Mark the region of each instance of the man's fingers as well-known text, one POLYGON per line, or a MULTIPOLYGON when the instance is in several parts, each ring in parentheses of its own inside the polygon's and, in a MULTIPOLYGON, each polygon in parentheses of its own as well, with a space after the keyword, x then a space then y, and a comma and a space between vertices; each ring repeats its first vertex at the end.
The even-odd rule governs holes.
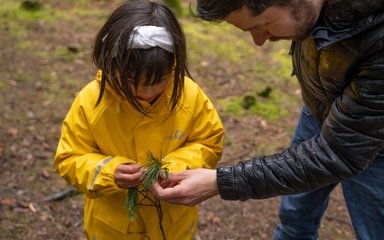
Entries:
POLYGON ((180 192, 179 185, 172 186, 174 187, 165 188, 158 183, 160 182, 155 182, 155 183, 152 188, 152 190, 157 197, 162 200, 167 200, 165 201, 171 200, 175 198, 175 196, 179 196, 181 194, 180 192))
POLYGON ((187 175, 184 170, 183 172, 171 173, 169 173, 167 178, 162 178, 168 181, 174 182, 178 182, 186 178, 187 176, 187 175))
POLYGON ((173 186, 175 187, 163 188, 157 181, 153 186, 151 190, 152 193, 159 199, 163 201, 166 201, 170 203, 177 204, 181 204, 187 206, 195 206, 197 203, 194 202, 183 193, 183 188, 179 185, 173 186))

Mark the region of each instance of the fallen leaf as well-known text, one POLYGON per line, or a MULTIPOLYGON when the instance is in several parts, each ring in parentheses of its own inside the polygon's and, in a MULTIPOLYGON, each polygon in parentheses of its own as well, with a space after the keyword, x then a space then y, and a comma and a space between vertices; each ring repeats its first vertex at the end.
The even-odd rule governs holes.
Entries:
POLYGON ((268 128, 268 124, 266 120, 262 120, 260 123, 263 128, 266 129, 268 128))
POLYGON ((12 198, 6 197, 7 198, 2 198, 0 201, 1 205, 10 206, 12 206, 14 204, 14 200, 12 198))
POLYGON ((48 171, 44 169, 42 172, 42 176, 46 179, 47 179, 51 176, 50 175, 48 171))
POLYGON ((201 61, 200 64, 201 66, 205 67, 209 66, 209 63, 206 61, 201 61))
POLYGON ((12 127, 7 130, 7 135, 13 137, 17 137, 17 136, 19 132, 19 131, 16 127, 12 127))
POLYGON ((17 81, 13 80, 9 80, 8 83, 9 85, 14 87, 17 86, 17 81))
POLYGON ((210 212, 207 212, 206 216, 207 220, 213 223, 214 224, 220 224, 221 220, 214 212, 208 211, 210 212))
POLYGON ((42 213, 39 218, 41 221, 46 222, 44 221, 48 220, 49 216, 45 213, 42 213))
POLYGON ((45 151, 46 150, 51 150, 51 147, 48 143, 44 142, 43 141, 42 145, 45 151))
POLYGON ((35 213, 36 211, 37 213, 37 211, 34 205, 32 204, 34 203, 29 203, 29 205, 28 206, 31 211, 35 213))

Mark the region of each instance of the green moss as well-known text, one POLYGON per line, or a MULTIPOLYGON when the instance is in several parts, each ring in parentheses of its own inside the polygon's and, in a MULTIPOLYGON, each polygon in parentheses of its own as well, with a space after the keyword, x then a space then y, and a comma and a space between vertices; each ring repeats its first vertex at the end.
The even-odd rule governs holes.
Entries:
POLYGON ((271 52, 272 59, 277 62, 277 63, 279 67, 278 71, 281 76, 286 76, 285 79, 293 79, 291 78, 290 78, 292 71, 292 59, 290 55, 288 53, 288 47, 287 42, 281 42, 276 45, 278 50, 271 52))
POLYGON ((43 9, 43 5, 40 1, 36 0, 23 0, 20 6, 23 9, 29 11, 38 11, 43 9))
POLYGON ((188 49, 194 49, 193 51, 189 51, 189 58, 191 62, 199 62, 203 60, 205 55, 210 56, 224 62, 228 61, 233 64, 236 64, 243 59, 244 53, 250 52, 249 51, 250 44, 238 37, 238 30, 227 24, 215 24, 186 18, 189 21, 182 21, 184 30, 187 38, 188 49))
POLYGON ((8 20, 13 21, 27 21, 44 20, 51 20, 53 17, 51 9, 49 5, 43 5, 40 9, 33 11, 29 10, 25 8, 21 7, 20 2, 16 1, 5 1, 2 5, 0 12, 1 20, 0 21, 8 20))
POLYGON ((182 16, 184 12, 182 5, 180 0, 164 0, 164 3, 170 7, 172 9, 180 16, 182 16))
POLYGON ((219 100, 219 103, 223 110, 222 114, 241 115, 247 115, 247 114, 263 116, 265 118, 271 120, 277 120, 283 117, 288 115, 287 107, 276 98, 266 99, 256 97, 258 96, 253 96, 256 100, 250 105, 246 108, 244 107, 245 99, 249 99, 250 95, 246 95, 245 97, 239 96, 235 96, 230 98, 224 99, 219 100))
POLYGON ((233 97, 235 98, 227 99, 222 99, 218 101, 223 110, 223 114, 232 114, 237 115, 245 113, 242 107, 242 102, 241 98, 237 97, 233 97))
POLYGON ((66 16, 73 18, 74 15, 83 16, 95 16, 105 18, 107 18, 111 13, 110 11, 106 11, 102 9, 89 9, 82 5, 83 6, 78 6, 71 9, 70 11, 66 12, 60 12, 60 15, 65 17, 66 16))
POLYGON ((15 44, 15 48, 18 50, 22 50, 30 48, 33 46, 33 42, 32 41, 24 40, 25 41, 18 42, 15 44))
POLYGON ((0 24, 7 33, 8 34, 19 39, 24 39, 28 37, 28 32, 33 31, 36 26, 36 22, 44 22, 44 24, 52 23, 54 19, 52 12, 49 5, 43 5, 41 9, 31 11, 26 9, 21 6, 19 1, 12 1, 6 0, 1 3, 0 14, 0 24))
POLYGON ((59 60, 67 62, 72 62, 79 57, 77 54, 73 53, 70 51, 65 47, 61 47, 49 52, 44 50, 36 51, 34 53, 37 57, 45 59, 52 59, 59 60))

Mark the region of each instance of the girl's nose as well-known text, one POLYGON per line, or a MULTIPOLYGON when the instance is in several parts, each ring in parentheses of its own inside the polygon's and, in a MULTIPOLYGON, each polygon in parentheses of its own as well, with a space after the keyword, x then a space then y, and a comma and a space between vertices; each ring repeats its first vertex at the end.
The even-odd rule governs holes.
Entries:
POLYGON ((138 92, 136 97, 141 100, 146 101, 148 101, 147 102, 152 100, 156 97, 157 93, 156 93, 155 89, 150 86, 146 86, 146 87, 139 88, 138 92))
POLYGON ((142 93, 138 95, 137 98, 144 101, 149 101, 153 99, 154 98, 154 94, 150 93, 142 93))

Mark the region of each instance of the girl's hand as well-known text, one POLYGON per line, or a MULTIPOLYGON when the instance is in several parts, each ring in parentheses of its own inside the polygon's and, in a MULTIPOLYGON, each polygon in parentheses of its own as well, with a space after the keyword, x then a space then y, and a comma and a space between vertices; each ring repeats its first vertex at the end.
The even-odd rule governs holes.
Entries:
POLYGON ((121 188, 125 188, 127 189, 131 188, 136 187, 141 183, 140 177, 144 172, 144 170, 142 166, 137 164, 121 164, 116 168, 115 175, 115 181, 117 185, 121 188))

